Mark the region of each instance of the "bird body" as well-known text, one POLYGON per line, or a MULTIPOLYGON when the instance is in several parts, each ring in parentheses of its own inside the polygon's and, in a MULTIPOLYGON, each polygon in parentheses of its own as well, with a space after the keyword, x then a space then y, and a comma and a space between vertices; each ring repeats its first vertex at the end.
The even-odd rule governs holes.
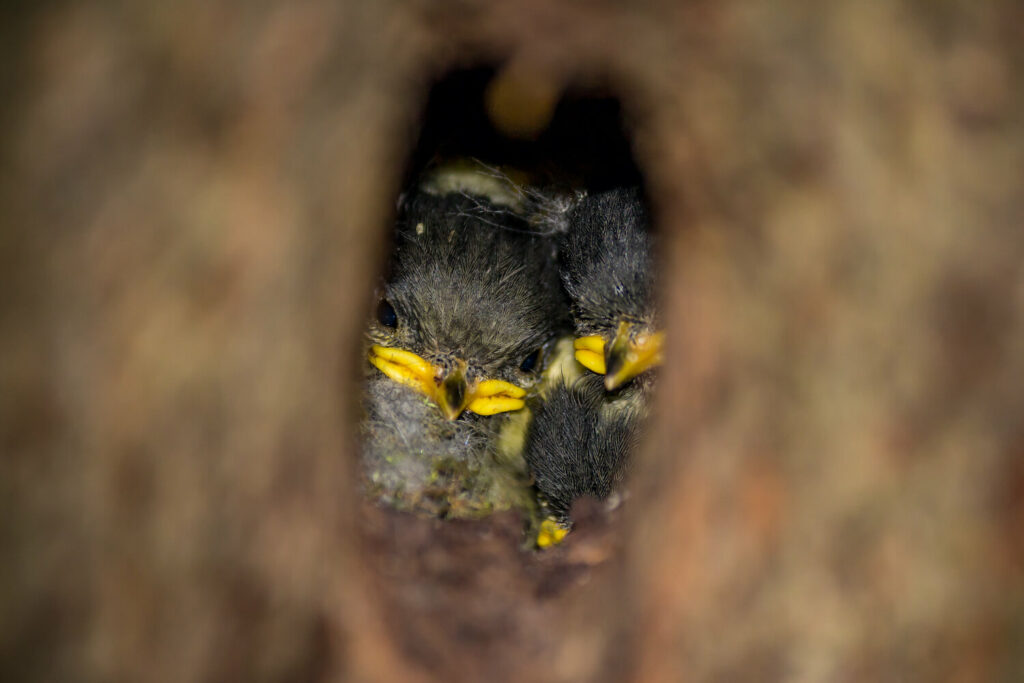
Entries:
POLYGON ((401 200, 390 267, 379 296, 377 312, 367 331, 369 361, 364 389, 363 456, 371 491, 396 506, 451 516, 482 514, 505 507, 528 506, 528 476, 519 445, 528 414, 524 408, 541 379, 547 352, 567 327, 567 307, 554 260, 555 246, 512 209, 466 191, 434 191, 424 182, 401 200))
POLYGON ((535 411, 529 437, 531 446, 526 449, 525 456, 541 498, 541 504, 548 516, 564 527, 568 526, 571 505, 574 500, 585 495, 601 499, 607 498, 621 481, 626 463, 635 441, 639 414, 607 400, 601 379, 593 374, 571 383, 558 383, 551 387, 535 411))
POLYGON ((458 420, 448 420, 441 414, 437 405, 412 388, 400 384, 379 374, 366 379, 364 386, 362 433, 362 456, 369 493, 378 500, 394 507, 441 517, 474 517, 505 509, 531 509, 528 474, 517 451, 505 448, 506 433, 515 431, 522 419, 512 414, 486 418, 468 413, 458 420))
POLYGON ((568 225, 560 246, 561 279, 570 299, 575 335, 575 359, 590 372, 578 378, 567 377, 549 387, 529 429, 524 455, 537 487, 541 505, 547 517, 536 542, 542 547, 561 541, 571 524, 569 515, 572 502, 583 495, 606 499, 621 482, 635 446, 639 427, 645 416, 654 379, 652 370, 661 362, 662 339, 653 294, 652 246, 648 214, 638 188, 620 188, 585 197, 569 212, 568 225))
POLYGON ((558 542, 569 528, 571 503, 580 496, 608 497, 621 482, 646 410, 655 365, 660 361, 661 337, 653 304, 649 220, 638 189, 620 189, 581 198, 568 213, 565 231, 555 239, 525 217, 519 195, 500 183, 497 197, 479 193, 494 182, 491 172, 484 183, 449 170, 427 178, 401 199, 390 264, 367 335, 368 361, 364 387, 363 460, 371 493, 396 507, 449 517, 476 516, 507 508, 527 509, 532 519, 537 508, 534 491, 547 520, 537 528, 539 546, 558 542))
POLYGON ((659 363, 662 340, 654 300, 654 271, 652 265, 652 237, 649 231, 650 218, 638 188, 618 188, 586 197, 569 213, 567 230, 560 249, 562 279, 571 302, 573 320, 577 336, 576 357, 585 367, 605 376, 606 389, 612 390, 623 386, 659 363))

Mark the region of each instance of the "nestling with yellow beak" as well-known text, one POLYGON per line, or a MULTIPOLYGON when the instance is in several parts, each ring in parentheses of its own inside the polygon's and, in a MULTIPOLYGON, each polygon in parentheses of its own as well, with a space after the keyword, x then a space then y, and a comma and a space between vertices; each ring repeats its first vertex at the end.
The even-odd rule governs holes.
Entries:
POLYGON ((543 548, 561 541, 570 527, 569 513, 572 502, 581 496, 608 497, 622 479, 635 445, 638 427, 646 415, 656 367, 661 363, 663 339, 653 295, 654 279, 649 215, 638 188, 618 188, 584 197, 569 213, 568 226, 560 247, 561 278, 569 296, 576 336, 573 344, 577 362, 588 370, 580 377, 568 376, 545 391, 544 401, 531 425, 524 453, 546 516, 536 543, 543 548))
POLYGON ((576 359, 586 368, 604 377, 605 388, 609 391, 619 390, 639 377, 644 385, 651 379, 648 371, 661 364, 663 339, 653 295, 654 277, 651 260, 652 238, 649 232, 649 216, 639 190, 635 188, 619 188, 586 197, 570 212, 568 229, 561 249, 562 279, 571 300, 576 339, 574 343, 576 359))
POLYGON ((401 200, 389 272, 379 292, 375 315, 368 328, 368 364, 364 396, 363 457, 372 493, 396 506, 446 516, 474 516, 509 507, 529 507, 529 478, 521 452, 527 401, 541 377, 548 350, 568 326, 567 307, 554 258, 555 246, 551 238, 539 234, 519 213, 497 199, 457 188, 440 191, 424 182, 401 200))

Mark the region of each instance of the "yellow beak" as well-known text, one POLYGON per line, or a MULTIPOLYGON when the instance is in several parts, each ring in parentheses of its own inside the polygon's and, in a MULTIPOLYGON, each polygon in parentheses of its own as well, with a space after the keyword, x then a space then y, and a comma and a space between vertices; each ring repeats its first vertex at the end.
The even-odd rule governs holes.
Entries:
POLYGON ((661 364, 664 332, 646 332, 634 333, 634 329, 627 322, 621 322, 616 337, 606 355, 606 368, 605 387, 610 391, 622 386, 638 375, 661 364))
POLYGON ((582 365, 588 369, 598 374, 605 374, 606 368, 605 362, 604 339, 598 334, 574 339, 575 358, 582 365))
POLYGON ((570 530, 551 518, 545 518, 542 522, 539 528, 536 543, 537 547, 541 549, 545 549, 558 544, 566 537, 570 530))
POLYGON ((575 357, 578 362, 595 373, 606 375, 605 386, 609 391, 625 385, 630 380, 662 362, 662 348, 665 334, 661 332, 636 332, 635 327, 624 321, 619 326, 616 336, 606 352, 604 339, 598 335, 587 336, 574 340, 575 357))
POLYGON ((465 376, 465 363, 461 361, 455 370, 445 374, 443 369, 432 364, 416 354, 400 349, 373 345, 370 350, 369 361, 389 378, 415 389, 437 403, 448 420, 454 420, 466 410, 482 415, 489 415, 521 409, 524 405, 525 390, 508 382, 492 379, 469 384, 465 376))

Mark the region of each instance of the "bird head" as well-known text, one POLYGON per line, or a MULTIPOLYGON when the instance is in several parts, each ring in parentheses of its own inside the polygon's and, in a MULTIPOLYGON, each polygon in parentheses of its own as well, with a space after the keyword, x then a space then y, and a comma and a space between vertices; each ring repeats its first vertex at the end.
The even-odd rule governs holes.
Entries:
POLYGON ((540 378, 547 350, 565 324, 564 303, 552 257, 552 244, 532 232, 524 219, 479 197, 463 194, 435 195, 420 191, 403 201, 389 275, 380 291, 376 314, 369 327, 369 362, 390 378, 415 389, 437 404, 446 419, 455 420, 466 410, 483 416, 522 409, 527 395, 540 378))
POLYGON ((576 360, 594 372, 605 375, 606 390, 618 389, 661 363, 664 334, 659 329, 654 300, 649 217, 639 190, 634 188, 620 188, 584 197, 570 213, 568 230, 563 240, 561 252, 563 282, 571 300, 577 335, 574 345, 576 360))
POLYGON ((664 333, 652 330, 647 325, 621 320, 613 336, 606 334, 594 334, 582 336, 574 340, 575 358, 581 365, 594 372, 605 376, 605 388, 610 391, 617 389, 627 384, 634 378, 661 364, 664 333))

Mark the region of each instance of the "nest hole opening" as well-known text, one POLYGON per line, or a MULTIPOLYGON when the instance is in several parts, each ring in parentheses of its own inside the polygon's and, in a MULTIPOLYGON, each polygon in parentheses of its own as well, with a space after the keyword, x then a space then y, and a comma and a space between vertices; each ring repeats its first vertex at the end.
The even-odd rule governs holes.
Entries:
POLYGON ((518 652, 547 650, 556 639, 559 598, 569 596, 615 554, 619 502, 628 497, 628 463, 647 419, 644 404, 654 370, 614 388, 608 381, 614 368, 583 366, 577 360, 589 343, 587 307, 604 303, 615 322, 603 343, 610 360, 612 344, 636 339, 614 335, 630 326, 661 338, 653 320, 606 301, 611 296, 653 299, 651 229, 642 173, 635 160, 622 103, 608 86, 567 86, 547 108, 516 101, 506 73, 489 66, 454 71, 432 84, 404 174, 389 265, 382 275, 368 337, 370 364, 364 396, 362 469, 367 493, 361 521, 366 558, 392 630, 408 655, 443 670, 487 652, 514 671, 518 652), (587 415, 558 422, 547 431, 556 437, 568 428, 589 430, 591 442, 623 452, 622 462, 585 462, 593 491, 580 497, 566 493, 557 515, 551 500, 562 495, 561 480, 544 489, 541 473, 526 460, 540 414, 585 403, 587 415), (499 276, 499 285, 460 261, 480 262, 482 270, 533 270, 537 259, 550 258, 554 281, 533 274, 528 282, 539 290, 558 287, 557 334, 540 346, 520 344, 499 318, 492 326, 497 352, 509 355, 505 365, 478 363, 474 353, 487 345, 474 337, 449 356, 440 351, 459 330, 472 327, 481 312, 465 302, 480 293, 479 309, 524 327, 523 338, 538 334, 528 306, 513 300, 532 295, 499 276), (567 264, 585 249, 569 238, 568 217, 541 228, 526 213, 553 200, 569 215, 591 223, 589 241, 600 241, 603 257, 635 260, 627 265, 641 273, 613 273, 591 301, 566 274, 567 264), (485 170, 531 201, 531 208, 500 206, 501 200, 464 199, 476 189, 423 189, 439 168, 454 164, 485 170), (463 452, 493 438, 492 456, 504 468, 517 451, 530 503, 494 493, 509 481, 466 469, 463 452), (524 399, 513 393, 504 399, 527 407, 494 417, 466 396, 491 382, 527 386, 524 399), (481 244, 456 233, 482 204, 487 206, 474 230, 532 234, 481 244), (641 237, 605 238, 604 210, 618 211, 643 232, 641 237), (555 390, 546 383, 555 362, 573 364, 577 376, 555 390), (499 421, 520 426, 496 434, 485 426, 499 421), (424 459, 424 439, 446 444, 424 459), (548 522, 569 526, 573 529, 564 541, 548 522), (437 278, 457 277, 438 293, 437 278), (471 322, 453 317, 460 304, 471 322), (482 495, 482 502, 465 493, 467 487, 482 495), (600 201, 584 211, 585 198, 600 201), (481 279, 467 286, 459 277, 481 279), (447 420, 439 416, 456 403, 447 420), (561 390, 560 402, 547 399, 561 390))

